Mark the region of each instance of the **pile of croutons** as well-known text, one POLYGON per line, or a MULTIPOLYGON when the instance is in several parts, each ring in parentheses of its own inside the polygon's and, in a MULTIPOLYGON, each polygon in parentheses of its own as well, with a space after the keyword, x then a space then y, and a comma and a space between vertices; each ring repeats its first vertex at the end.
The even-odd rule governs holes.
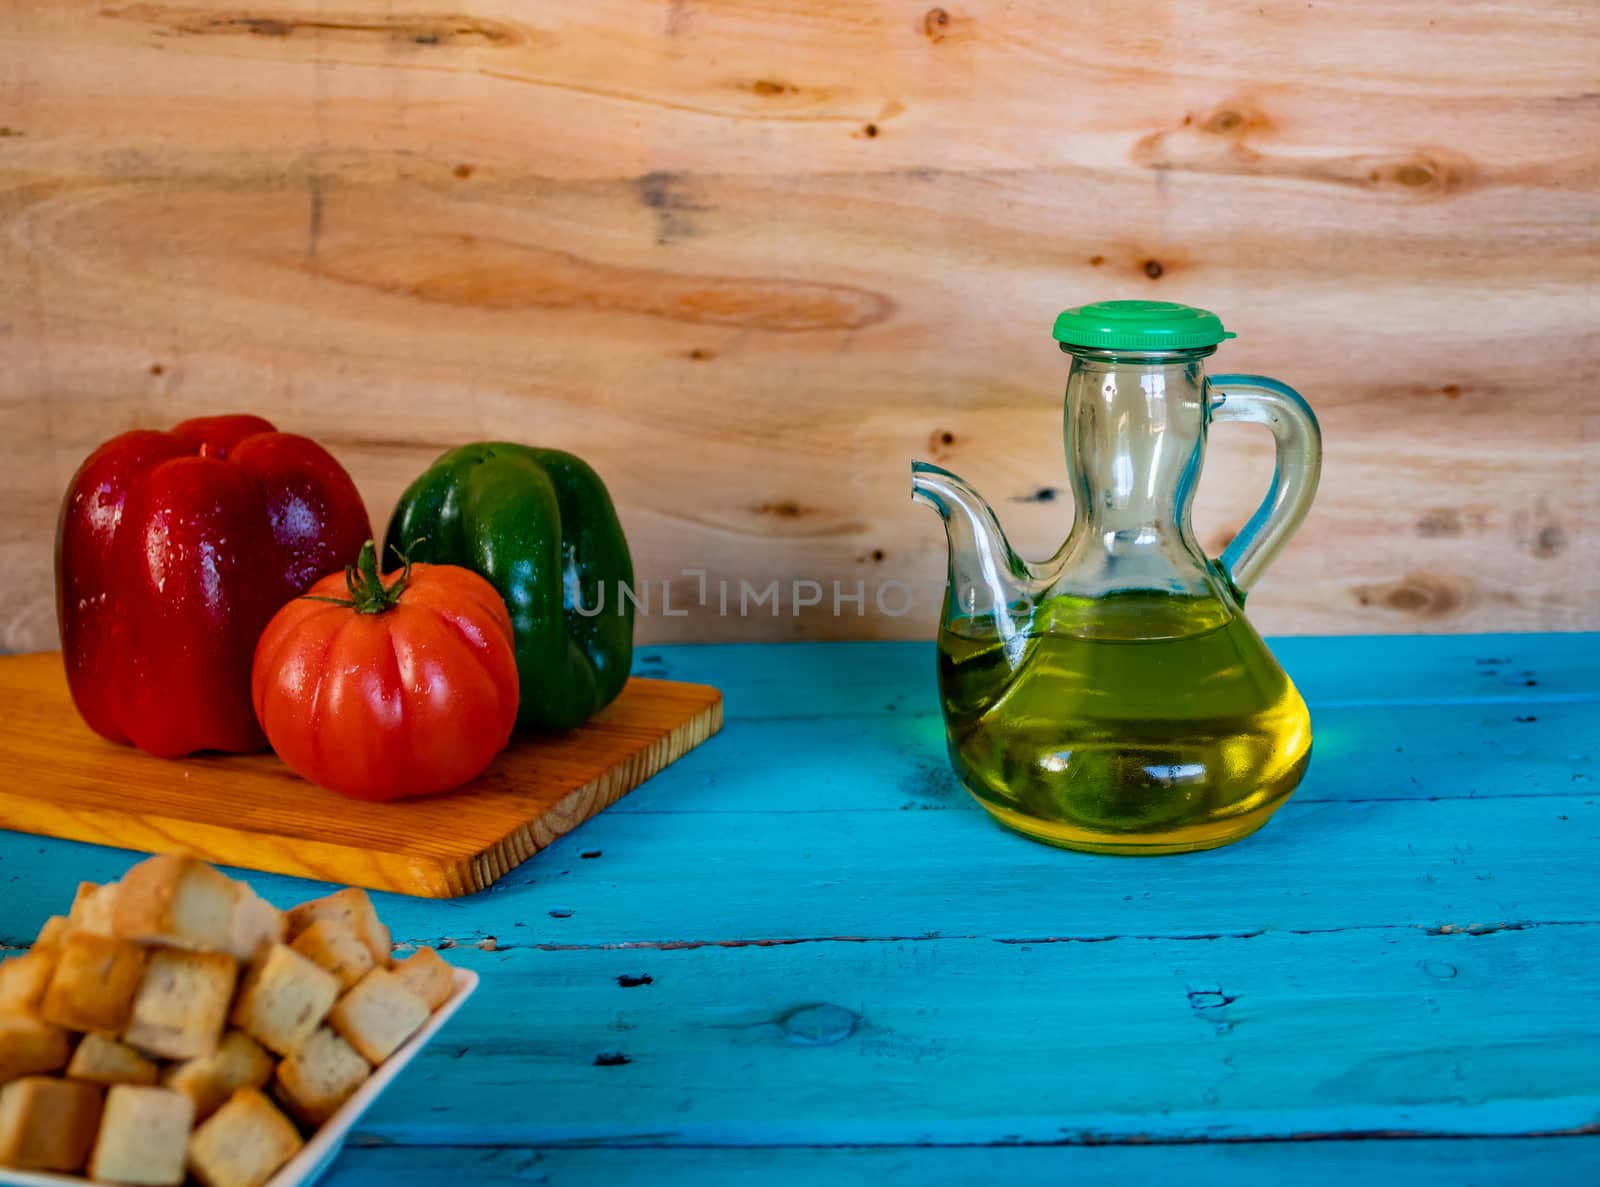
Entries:
POLYGON ((390 936, 363 890, 347 889, 283 912, 210 866, 187 855, 161 855, 139 863, 117 885, 82 884, 69 916, 50 918, 29 952, 0 964, 0 1167, 86 1173, 95 1181, 178 1186, 190 1175, 206 1187, 260 1187, 302 1147, 303 1139, 329 1118, 453 993, 452 969, 429 947, 395 963, 390 936))

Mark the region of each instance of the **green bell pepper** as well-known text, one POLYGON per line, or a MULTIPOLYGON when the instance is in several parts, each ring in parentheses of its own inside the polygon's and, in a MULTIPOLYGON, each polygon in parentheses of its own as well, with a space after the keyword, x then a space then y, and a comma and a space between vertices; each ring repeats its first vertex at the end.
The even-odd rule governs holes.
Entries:
POLYGON ((387 529, 387 547, 405 552, 414 562, 453 564, 479 572, 500 592, 510 613, 520 684, 519 726, 562 731, 581 724, 619 695, 631 671, 634 604, 621 593, 634 582, 630 553, 609 494, 595 471, 573 454, 500 442, 469 444, 443 454, 402 495, 387 529))

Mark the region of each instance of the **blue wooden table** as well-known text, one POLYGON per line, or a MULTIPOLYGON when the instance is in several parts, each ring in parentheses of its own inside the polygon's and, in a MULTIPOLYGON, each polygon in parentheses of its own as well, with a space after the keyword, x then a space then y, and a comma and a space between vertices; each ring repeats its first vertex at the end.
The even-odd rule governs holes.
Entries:
MULTIPOLYGON (((726 691, 725 733, 479 896, 447 902, 386 898, 379 904, 401 942, 434 944, 484 976, 479 995, 368 1117, 327 1181, 334 1187, 374 1184, 910 1184, 1182 1181, 1186 1184, 1596 1184, 1600 1173, 1600 636, 1283 640, 1275 646, 1315 714, 1316 757, 1298 794, 1263 831, 1230 849, 1179 857, 1116 860, 1052 850, 999 830, 956 783, 944 757, 929 645, 852 644, 644 649, 640 673, 714 683, 726 691)), ((107 849, 0 833, 0 939, 15 947, 85 879, 116 878, 132 858, 107 849)), ((281 902, 316 893, 313 885, 262 875, 257 884, 281 902)))

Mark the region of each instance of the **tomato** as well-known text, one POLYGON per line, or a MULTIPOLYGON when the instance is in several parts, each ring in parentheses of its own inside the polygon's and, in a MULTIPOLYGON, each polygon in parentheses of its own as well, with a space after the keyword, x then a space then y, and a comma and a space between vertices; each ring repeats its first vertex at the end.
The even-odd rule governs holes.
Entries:
POLYGON ((505 604, 487 580, 470 570, 450 565, 409 564, 388 583, 378 575, 374 544, 368 541, 356 566, 318 581, 306 595, 285 605, 268 624, 253 655, 252 692, 256 715, 270 743, 284 762, 305 779, 362 801, 429 795, 457 787, 481 773, 507 744, 518 714, 519 688, 511 621, 505 604))

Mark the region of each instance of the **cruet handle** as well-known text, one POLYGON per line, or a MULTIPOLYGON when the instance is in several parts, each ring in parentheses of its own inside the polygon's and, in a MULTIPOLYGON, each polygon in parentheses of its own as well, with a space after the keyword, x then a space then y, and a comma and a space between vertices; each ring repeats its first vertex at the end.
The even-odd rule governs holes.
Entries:
POLYGON ((1319 482, 1322 453, 1320 428, 1312 409, 1298 393, 1281 382, 1261 376, 1234 374, 1211 376, 1208 386, 1208 415, 1213 422, 1234 421, 1262 424, 1271 429, 1276 442, 1276 465, 1272 484, 1260 507, 1218 558, 1220 565, 1239 593, 1246 594, 1280 552, 1308 513, 1319 482))

